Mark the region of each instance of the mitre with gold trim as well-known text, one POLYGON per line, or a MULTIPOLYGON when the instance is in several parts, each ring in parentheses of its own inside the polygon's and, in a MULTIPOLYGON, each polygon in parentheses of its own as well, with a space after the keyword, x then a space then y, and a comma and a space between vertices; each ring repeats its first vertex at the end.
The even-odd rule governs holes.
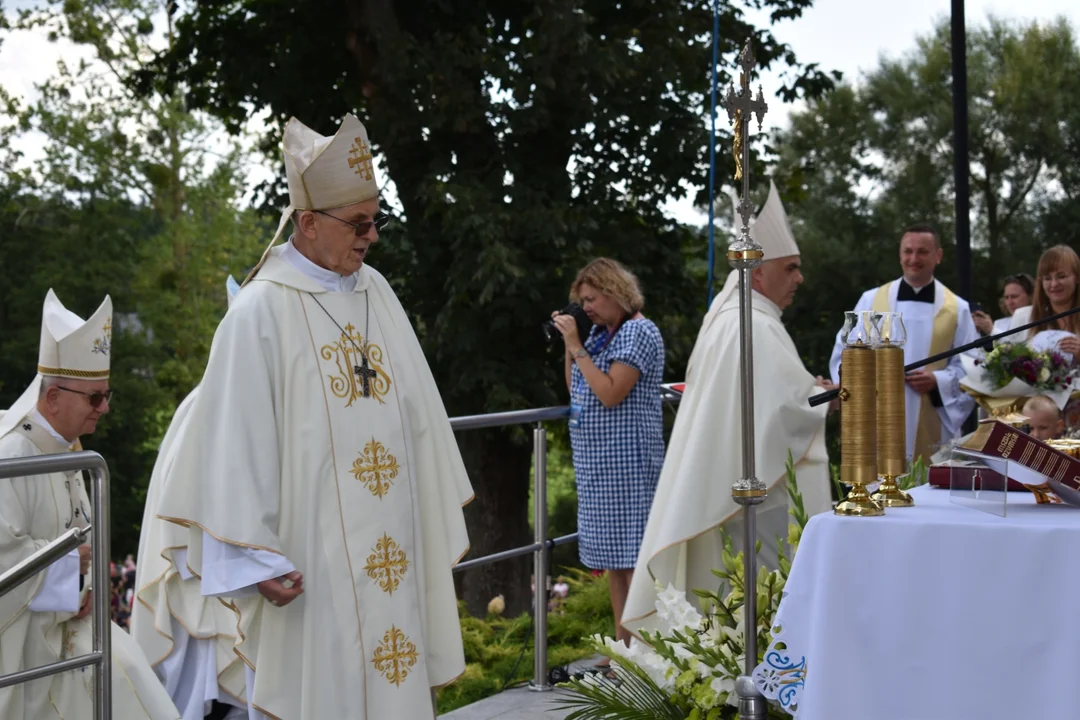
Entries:
POLYGON ((108 294, 97 310, 85 321, 62 304, 51 288, 43 304, 37 375, 30 385, 0 420, 0 436, 4 435, 19 423, 37 404, 43 376, 86 380, 109 379, 112 342, 112 302, 108 294))
POLYGON ((293 117, 288 121, 283 135, 282 148, 289 190, 289 205, 283 212, 279 226, 259 263, 244 282, 250 281, 264 262, 271 248, 276 244, 293 213, 298 210, 329 210, 359 203, 378 197, 379 189, 376 179, 371 146, 366 129, 353 114, 345 116, 336 133, 329 137, 321 135, 293 117))

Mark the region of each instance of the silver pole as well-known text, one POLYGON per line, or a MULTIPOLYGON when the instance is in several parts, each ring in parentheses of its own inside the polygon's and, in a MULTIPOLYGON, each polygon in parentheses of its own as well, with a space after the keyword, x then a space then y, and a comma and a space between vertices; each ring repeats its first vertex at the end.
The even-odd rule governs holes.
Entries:
POLYGON ((90 468, 93 479, 93 538, 92 542, 93 622, 93 651, 101 655, 103 661, 94 666, 94 678, 95 684, 94 703, 95 719, 100 720, 112 719, 111 674, 111 648, 110 587, 109 568, 110 556, 109 473, 106 463, 90 468))
POLYGON ((38 679, 63 672, 76 670, 91 665, 101 665, 101 656, 95 652, 22 671, 0 676, 0 688, 6 687, 38 679))
POLYGON ((761 89, 755 99, 748 83, 755 62, 749 38, 739 58, 741 68, 740 91, 736 92, 733 84, 726 95, 724 104, 730 118, 736 122, 736 146, 741 152, 742 184, 742 194, 738 209, 742 222, 739 238, 728 248, 728 258, 733 270, 739 272, 740 374, 742 436, 742 478, 732 485, 732 496, 744 509, 743 557, 744 591, 744 674, 737 678, 735 688, 739 701, 739 716, 744 720, 765 720, 767 709, 765 700, 754 684, 752 677, 757 660, 756 554, 756 506, 765 500, 768 488, 756 475, 754 423, 754 404, 752 298, 751 271, 765 260, 763 250, 750 235, 749 223, 754 209, 749 197, 750 180, 749 124, 756 113, 760 126, 767 108, 761 89))
POLYGON ((535 593, 534 598, 534 677, 529 689, 536 691, 549 691, 554 688, 548 683, 547 660, 547 560, 545 544, 547 539, 547 498, 546 483, 547 479, 546 460, 547 444, 546 431, 541 423, 537 423, 534 433, 534 529, 535 542, 541 546, 534 554, 535 593))
POLYGON ((40 572, 81 545, 90 532, 89 528, 72 528, 7 571, 0 575, 0 597, 40 572))

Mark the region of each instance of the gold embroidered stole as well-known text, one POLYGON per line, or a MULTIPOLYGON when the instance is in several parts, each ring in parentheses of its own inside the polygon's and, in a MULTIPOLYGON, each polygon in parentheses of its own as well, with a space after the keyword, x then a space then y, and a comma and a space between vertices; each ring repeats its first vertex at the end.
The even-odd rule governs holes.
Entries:
MULTIPOLYGON (((934 355, 951 349, 958 322, 958 303, 955 294, 943 285, 939 283, 938 288, 943 292, 943 303, 936 313, 933 320, 930 354, 934 355)), ((921 396, 919 415, 917 423, 913 457, 921 457, 927 461, 933 453, 932 447, 941 441, 941 421, 936 409, 930 402, 929 393, 921 396)), ((871 309, 876 312, 888 312, 892 310, 890 306, 890 289, 893 283, 890 282, 878 288, 873 300, 871 309)), ((943 369, 948 361, 942 360, 926 366, 926 370, 931 372, 943 369)))

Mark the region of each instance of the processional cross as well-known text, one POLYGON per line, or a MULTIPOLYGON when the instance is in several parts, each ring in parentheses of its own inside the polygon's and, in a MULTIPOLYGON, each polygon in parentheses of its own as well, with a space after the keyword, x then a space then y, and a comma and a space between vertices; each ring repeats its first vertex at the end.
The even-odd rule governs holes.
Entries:
POLYGON ((753 205, 749 200, 749 129, 748 122, 756 113, 760 132, 764 116, 768 109, 760 84, 757 98, 753 97, 749 82, 750 73, 756 61, 749 40, 738 57, 741 70, 739 91, 731 84, 723 101, 724 106, 734 124, 734 138, 733 151, 736 167, 735 180, 743 183, 741 198, 738 210, 743 222, 742 233, 744 240, 749 240, 749 220, 753 213, 753 205))
MULTIPOLYGON (((732 83, 722 102, 734 126, 735 181, 742 181, 741 198, 737 210, 742 220, 742 227, 738 237, 728 248, 728 259, 733 269, 739 273, 741 417, 742 443, 742 477, 732 485, 732 495, 735 501, 744 508, 743 548, 752 548, 756 542, 755 523, 756 506, 762 503, 767 495, 767 485, 756 477, 754 421, 753 341, 751 279, 751 271, 764 261, 763 249, 751 238, 749 224, 755 207, 749 198, 749 123, 756 113, 760 130, 767 108, 761 87, 755 99, 748 81, 755 61, 749 39, 739 57, 741 71, 739 92, 732 83)), ((757 660, 757 632, 747 624, 744 638, 745 658, 744 673, 737 678, 735 687, 739 700, 739 717, 743 720, 765 720, 767 709, 764 697, 756 686, 752 677, 757 660)), ((744 578, 757 578, 755 552, 744 552, 744 578)), ((757 617, 756 592, 746 594, 744 609, 745 617, 757 617)))

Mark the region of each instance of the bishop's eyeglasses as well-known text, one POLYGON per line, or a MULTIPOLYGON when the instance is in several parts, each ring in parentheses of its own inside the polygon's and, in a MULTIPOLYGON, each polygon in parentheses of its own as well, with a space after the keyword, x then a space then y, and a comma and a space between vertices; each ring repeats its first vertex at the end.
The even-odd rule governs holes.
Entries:
POLYGON ((111 402, 113 394, 113 390, 86 392, 73 389, 64 386, 56 385, 57 389, 71 393, 86 396, 91 406, 96 409, 100 407, 103 402, 111 402))
POLYGON ((314 210, 314 212, 339 221, 352 227, 356 236, 361 237, 367 234, 373 226, 378 231, 382 231, 387 225, 390 219, 388 214, 381 212, 377 213, 372 220, 359 223, 354 223, 321 210, 314 210))

